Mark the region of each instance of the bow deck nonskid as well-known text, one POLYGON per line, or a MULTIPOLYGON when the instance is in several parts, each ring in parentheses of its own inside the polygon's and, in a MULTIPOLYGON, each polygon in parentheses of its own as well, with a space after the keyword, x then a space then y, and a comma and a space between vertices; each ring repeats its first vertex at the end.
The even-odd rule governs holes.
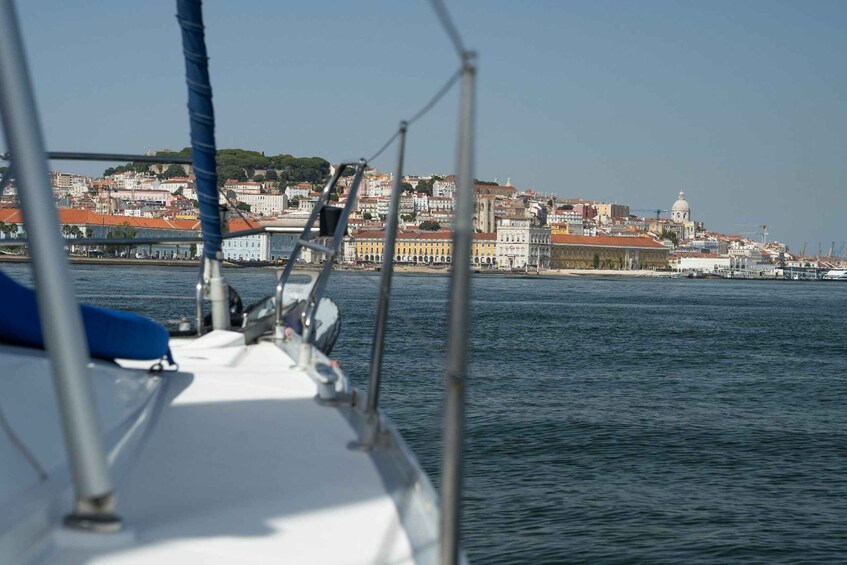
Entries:
POLYGON ((125 475, 116 479, 126 531, 115 536, 94 536, 64 531, 54 532, 50 550, 44 554, 44 562, 52 562, 60 555, 62 563, 259 562, 283 558, 289 563, 400 563, 433 560, 438 533, 415 528, 413 515, 428 506, 435 513, 434 494, 414 462, 404 453, 393 462, 405 460, 405 473, 384 473, 386 452, 376 455, 347 447, 359 439, 352 407, 327 405, 316 400, 316 383, 273 341, 245 346, 238 333, 217 331, 196 340, 171 343, 180 372, 163 374, 163 379, 172 379, 176 394, 169 406, 164 407, 145 444, 125 475), (396 477, 404 475, 413 480, 404 486, 396 477))

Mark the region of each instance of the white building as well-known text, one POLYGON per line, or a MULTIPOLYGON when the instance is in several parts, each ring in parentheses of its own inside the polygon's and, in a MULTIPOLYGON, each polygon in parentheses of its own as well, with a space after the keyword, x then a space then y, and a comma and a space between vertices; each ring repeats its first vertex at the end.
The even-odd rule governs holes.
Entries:
POLYGON ((452 212, 454 208, 454 202, 453 198, 443 197, 433 197, 428 198, 429 211, 447 211, 452 212))
POLYGON ((690 206, 685 197, 685 193, 681 191, 677 200, 673 205, 671 211, 671 220, 676 223, 682 223, 691 219, 690 214, 690 206))
POLYGON ((90 187, 90 183, 89 179, 85 177, 75 176, 71 181, 70 187, 68 191, 68 194, 77 198, 85 195, 89 193, 90 187))
POLYGON ((288 199, 286 195, 254 194, 242 194, 237 197, 238 201, 249 205, 251 213, 266 216, 273 216, 282 213, 287 207, 288 203, 288 199))
POLYGON ((551 244, 550 229, 546 227, 533 226, 530 218, 511 216, 502 218, 497 229, 497 237, 495 251, 497 266, 502 269, 536 269, 545 270, 549 268, 550 262, 551 244))
POLYGON ((297 199, 309 196, 311 192, 311 188, 307 186, 296 186, 292 185, 287 187, 284 191, 289 200, 297 198, 297 199))
POLYGON ((547 223, 552 224, 561 223, 582 222, 582 214, 574 209, 566 210, 561 210, 554 207, 547 216, 547 223))
POLYGON ((182 188, 184 193, 185 189, 189 188, 192 183, 188 177, 172 177, 172 178, 160 181, 159 189, 167 190, 173 193, 182 188))
POLYGON ((718 270, 730 268, 731 260, 729 257, 695 257, 679 257, 676 261, 675 267, 677 271, 696 271, 706 273, 712 273, 718 270))
POLYGON ((311 212, 315 206, 318 200, 318 197, 308 196, 300 197, 298 203, 298 210, 301 212, 311 212))
POLYGON ((416 192, 414 195, 414 209, 417 214, 429 212, 429 197, 426 193, 420 192, 416 192))
POLYGON ((686 201, 684 192, 680 192, 677 200, 673 205, 671 211, 671 220, 673 223, 681 226, 681 239, 688 241, 694 239, 696 232, 696 225, 691 219, 691 212, 689 203, 686 201))
POLYGON ((224 189, 226 191, 233 190, 237 195, 248 194, 260 194, 262 189, 262 184, 258 182, 246 181, 239 181, 230 179, 225 182, 224 189))
POLYGON ((454 182, 449 180, 438 180, 433 184, 433 188, 432 192, 433 196, 442 197, 446 197, 453 198, 454 196, 456 187, 454 182))
POLYGON ((262 233, 260 234, 249 235, 236 238, 224 239, 222 243, 222 250, 224 255, 224 259, 242 261, 268 261, 270 257, 269 233, 262 233))
POLYGON ((127 172, 116 174, 110 177, 114 183, 115 188, 125 190, 141 190, 143 185, 143 190, 158 189, 158 180, 152 174, 146 173, 139 173, 128 171, 127 172))
POLYGON ((130 190, 124 189, 120 190, 112 191, 112 197, 124 199, 128 201, 140 201, 149 203, 166 204, 170 197, 172 196, 170 192, 166 190, 144 190, 136 189, 130 190))

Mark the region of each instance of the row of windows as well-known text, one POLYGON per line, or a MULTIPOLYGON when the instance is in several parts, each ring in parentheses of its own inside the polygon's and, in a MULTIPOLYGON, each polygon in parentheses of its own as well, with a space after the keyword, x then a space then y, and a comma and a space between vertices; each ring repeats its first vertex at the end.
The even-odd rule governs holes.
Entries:
MULTIPOLYGON (((516 235, 505 234, 502 241, 509 243, 526 243, 527 239, 526 234, 514 234, 516 235)), ((534 234, 529 237, 529 243, 541 243, 546 244, 550 243, 550 238, 546 235, 542 235, 534 234)))

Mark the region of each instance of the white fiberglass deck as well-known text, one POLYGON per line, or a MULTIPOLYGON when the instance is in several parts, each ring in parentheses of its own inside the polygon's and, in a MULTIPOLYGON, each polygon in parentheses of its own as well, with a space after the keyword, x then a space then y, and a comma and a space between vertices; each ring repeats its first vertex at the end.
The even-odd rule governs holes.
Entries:
POLYGON ((358 437, 340 410, 315 402, 316 384, 303 372, 293 368, 293 360, 271 342, 244 347, 233 332, 215 332, 193 342, 174 343, 173 351, 181 372, 194 375, 190 383, 162 413, 161 418, 128 474, 117 483, 118 512, 124 519, 129 532, 112 537, 60 532, 46 561, 68 563, 403 563, 415 560, 396 507, 370 455, 346 447, 358 437))

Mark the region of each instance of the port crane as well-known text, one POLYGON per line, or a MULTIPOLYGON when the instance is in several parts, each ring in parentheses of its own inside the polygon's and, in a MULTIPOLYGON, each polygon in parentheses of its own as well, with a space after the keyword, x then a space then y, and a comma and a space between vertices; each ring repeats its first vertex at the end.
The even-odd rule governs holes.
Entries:
POLYGON ((766 244, 769 233, 767 229, 767 225, 763 224, 757 224, 753 225, 747 224, 738 224, 739 226, 746 227, 755 227, 760 228, 760 231, 754 232, 749 232, 748 235, 760 235, 762 239, 761 242, 762 244, 766 244))
POLYGON ((656 216, 655 217, 656 221, 660 219, 660 214, 665 213, 669 213, 670 211, 669 210, 656 208, 657 209, 631 209, 631 212, 655 212, 656 216))

